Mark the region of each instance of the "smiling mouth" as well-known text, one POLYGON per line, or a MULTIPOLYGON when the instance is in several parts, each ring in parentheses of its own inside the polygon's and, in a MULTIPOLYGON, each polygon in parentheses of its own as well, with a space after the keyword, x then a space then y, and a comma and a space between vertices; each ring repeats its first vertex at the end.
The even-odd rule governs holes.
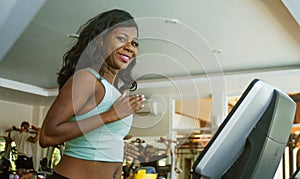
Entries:
POLYGON ((122 61, 126 62, 130 61, 130 57, 125 55, 120 54, 120 57, 122 61))

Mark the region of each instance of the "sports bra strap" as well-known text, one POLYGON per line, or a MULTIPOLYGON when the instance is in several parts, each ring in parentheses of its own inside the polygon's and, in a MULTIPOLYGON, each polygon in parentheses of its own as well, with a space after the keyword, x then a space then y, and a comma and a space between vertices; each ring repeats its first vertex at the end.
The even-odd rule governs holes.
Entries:
POLYGON ((90 68, 85 68, 88 70, 93 74, 95 75, 97 79, 102 80, 103 79, 98 72, 97 73, 94 69, 90 68))

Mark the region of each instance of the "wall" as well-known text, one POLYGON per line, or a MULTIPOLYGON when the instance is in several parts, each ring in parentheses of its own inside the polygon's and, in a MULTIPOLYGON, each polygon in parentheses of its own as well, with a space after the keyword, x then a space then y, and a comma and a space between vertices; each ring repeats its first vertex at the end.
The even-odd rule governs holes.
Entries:
POLYGON ((27 121, 30 123, 32 123, 32 111, 33 107, 28 105, 24 105, 16 103, 9 102, 0 100, 0 124, 0 128, 2 131, 7 129, 14 125, 19 128, 22 121, 27 121))
MULTIPOLYGON (((7 133, 5 133, 5 129, 6 130, 12 126, 15 125, 16 127, 20 127, 21 122, 24 121, 28 121, 29 123, 34 125, 38 127, 41 127, 43 119, 48 109, 49 108, 42 106, 34 106, 26 105, 0 100, 0 114, 1 112, 0 121, 0 132, 1 130, 0 136, 7 136, 7 133)), ((36 170, 39 165, 40 160, 45 154, 46 149, 42 149, 38 144, 32 144, 34 156, 34 165, 36 170)))
POLYGON ((135 136, 164 136, 169 135, 170 129, 170 118, 169 110, 167 110, 165 114, 161 115, 136 116, 135 114, 133 121, 133 124, 129 134, 135 136))
POLYGON ((154 95, 148 96, 144 102, 145 107, 140 111, 137 113, 133 115, 133 120, 132 127, 129 134, 135 136, 159 136, 163 137, 169 135, 171 128, 171 115, 170 108, 171 110, 170 103, 170 98, 166 97, 162 97, 161 95, 152 94, 154 95))

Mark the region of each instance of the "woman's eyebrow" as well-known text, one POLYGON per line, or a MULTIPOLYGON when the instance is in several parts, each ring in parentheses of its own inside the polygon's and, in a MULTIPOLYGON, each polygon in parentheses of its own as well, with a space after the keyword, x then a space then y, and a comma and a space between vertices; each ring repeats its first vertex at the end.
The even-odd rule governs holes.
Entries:
MULTIPOLYGON (((128 34, 124 32, 120 32, 119 34, 121 34, 127 37, 128 39, 129 35, 128 34)), ((138 41, 138 38, 137 37, 133 37, 134 40, 138 41)))

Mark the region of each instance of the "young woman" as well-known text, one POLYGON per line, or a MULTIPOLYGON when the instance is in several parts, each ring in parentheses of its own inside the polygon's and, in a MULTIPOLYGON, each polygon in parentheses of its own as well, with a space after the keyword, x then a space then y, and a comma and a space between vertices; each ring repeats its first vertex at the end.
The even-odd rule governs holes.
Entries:
POLYGON ((43 147, 53 146, 65 142, 65 148, 64 155, 55 170, 52 178, 99 178, 104 179, 121 178, 124 149, 123 137, 127 135, 131 126, 132 118, 132 114, 143 107, 144 96, 135 95, 128 95, 128 90, 135 90, 137 85, 132 76, 131 71, 136 62, 135 60, 138 50, 138 28, 132 16, 127 12, 120 10, 110 10, 99 15, 89 20, 86 24, 81 27, 78 39, 74 46, 64 55, 63 65, 59 72, 58 81, 60 90, 56 99, 49 110, 42 126, 39 143, 43 147))

